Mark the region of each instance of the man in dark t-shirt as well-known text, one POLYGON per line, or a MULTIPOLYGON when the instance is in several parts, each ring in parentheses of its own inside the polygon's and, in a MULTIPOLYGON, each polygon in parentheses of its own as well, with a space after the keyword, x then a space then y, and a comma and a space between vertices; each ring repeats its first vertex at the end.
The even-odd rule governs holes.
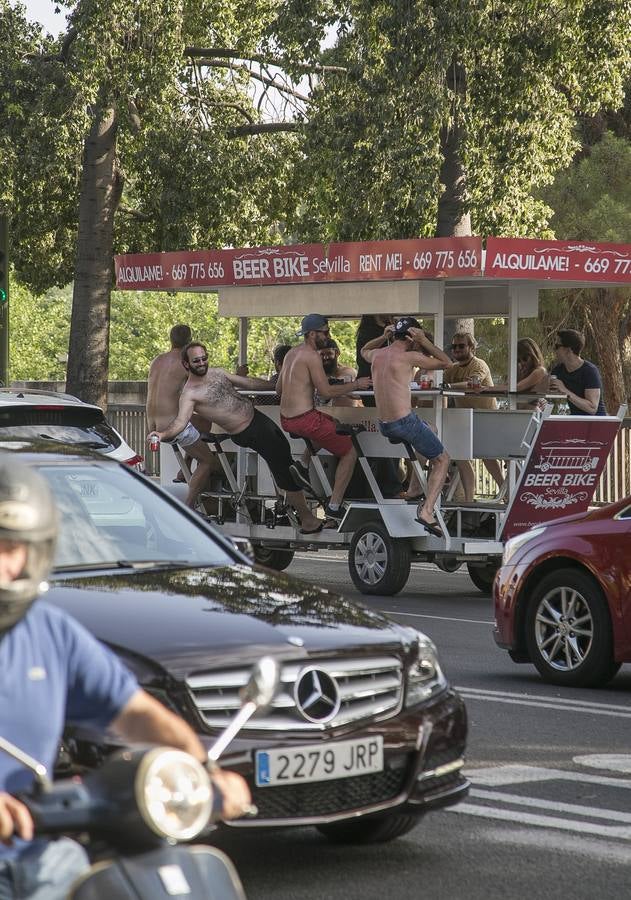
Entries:
POLYGON ((582 333, 572 329, 565 329, 557 332, 557 340, 555 346, 557 361, 551 372, 550 388, 566 395, 571 415, 597 415, 602 416, 607 415, 602 397, 602 379, 598 368, 592 363, 580 357, 585 341, 582 333))

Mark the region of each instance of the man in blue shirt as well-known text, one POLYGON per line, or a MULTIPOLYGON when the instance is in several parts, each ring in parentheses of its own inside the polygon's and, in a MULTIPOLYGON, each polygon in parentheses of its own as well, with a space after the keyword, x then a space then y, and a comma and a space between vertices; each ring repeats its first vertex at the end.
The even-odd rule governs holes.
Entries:
POLYGON ((582 333, 572 329, 565 329, 557 332, 557 339, 555 346, 557 361, 551 372, 550 389, 566 395, 571 415, 594 415, 605 416, 606 412, 602 397, 602 380, 598 368, 592 363, 581 358, 581 353, 585 344, 585 339, 582 333))
MULTIPOLYGON (((11 458, 0 463, 0 735, 52 770, 66 720, 103 729, 109 727, 126 740, 165 744, 186 751, 204 763, 207 758, 202 744, 189 725, 140 688, 134 677, 113 654, 67 614, 41 600, 34 601, 51 567, 57 530, 56 513, 49 488, 39 474, 11 458)), ((73 880, 90 865, 83 849, 71 839, 52 841, 33 839, 33 824, 27 808, 11 794, 28 789, 34 779, 31 772, 0 750, 0 900, 16 897, 49 900, 65 897, 73 880)), ((223 800, 222 815, 228 819, 242 814, 250 801, 247 785, 236 773, 223 772, 212 775, 223 800)))

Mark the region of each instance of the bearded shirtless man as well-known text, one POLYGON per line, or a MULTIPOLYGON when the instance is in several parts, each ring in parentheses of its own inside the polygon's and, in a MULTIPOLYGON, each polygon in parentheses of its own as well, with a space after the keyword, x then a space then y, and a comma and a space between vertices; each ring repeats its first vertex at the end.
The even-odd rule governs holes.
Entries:
POLYGON ((189 342, 181 352, 181 361, 189 375, 180 395, 177 416, 166 426, 154 432, 162 440, 172 440, 178 436, 195 411, 231 436, 233 443, 256 451, 267 463, 278 487, 286 493, 287 500, 297 511, 303 534, 314 534, 322 529, 324 522, 311 513, 299 484, 290 472, 292 458, 289 443, 278 426, 268 417, 256 410, 250 400, 240 395, 235 388, 262 390, 270 388, 267 380, 236 375, 219 368, 209 368, 207 351, 204 345, 197 342, 189 342))
POLYGON ((282 427, 287 432, 310 439, 319 447, 323 447, 338 458, 338 462, 331 497, 325 513, 331 518, 341 520, 343 516, 340 505, 353 472, 357 456, 349 436, 336 434, 336 420, 314 408, 314 396, 316 389, 320 397, 335 398, 370 387, 370 379, 365 377, 340 385, 329 385, 318 350, 324 349, 330 336, 327 318, 314 313, 303 317, 300 333, 304 338, 304 344, 294 348, 287 353, 275 388, 281 397, 280 410, 282 427))
POLYGON ((367 343, 361 350, 362 357, 371 364, 375 398, 381 433, 388 438, 403 439, 410 443, 416 451, 430 461, 431 467, 425 500, 417 509, 417 522, 433 535, 441 537, 442 533, 435 519, 434 508, 447 475, 449 457, 440 441, 431 428, 412 411, 410 386, 415 368, 430 370, 442 369, 451 362, 447 354, 428 339, 416 319, 409 317, 403 317, 387 328, 382 336, 367 343), (379 348, 390 335, 394 340, 387 347, 379 348), (424 349, 428 355, 420 352, 418 348, 424 349))
MULTIPOLYGON (((182 349, 191 339, 191 328, 187 325, 180 324, 173 326, 170 332, 171 349, 157 356, 150 365, 147 386, 146 417, 150 431, 155 432, 168 426, 177 414, 180 394, 187 377, 181 358, 182 349)), ((197 466, 191 476, 185 503, 191 508, 195 508, 197 499, 212 472, 217 470, 217 463, 207 444, 200 439, 200 432, 187 419, 177 437, 177 442, 185 452, 186 456, 197 460, 197 466)))

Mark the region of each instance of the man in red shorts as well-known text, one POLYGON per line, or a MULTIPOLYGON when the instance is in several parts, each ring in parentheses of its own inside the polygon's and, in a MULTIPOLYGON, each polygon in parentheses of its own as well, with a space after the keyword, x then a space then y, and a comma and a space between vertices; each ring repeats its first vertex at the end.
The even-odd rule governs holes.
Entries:
POLYGON ((338 462, 331 497, 325 513, 331 518, 340 520, 343 516, 340 506, 355 466, 356 456, 350 437, 336 434, 336 420, 314 408, 314 394, 316 389, 320 397, 333 398, 370 387, 370 378, 365 377, 344 384, 330 385, 318 351, 326 346, 329 335, 328 319, 313 312, 303 318, 299 335, 303 335, 304 343, 290 350, 286 356, 275 388, 281 397, 280 410, 280 422, 285 431, 310 439, 317 447, 326 449, 338 458, 338 462))

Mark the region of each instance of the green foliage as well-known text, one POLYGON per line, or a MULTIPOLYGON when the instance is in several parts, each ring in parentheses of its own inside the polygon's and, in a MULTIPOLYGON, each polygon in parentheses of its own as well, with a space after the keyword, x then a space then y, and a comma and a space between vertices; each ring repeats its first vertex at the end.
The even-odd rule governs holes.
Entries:
POLYGON ((631 146, 628 141, 607 132, 583 159, 558 175, 553 185, 545 194, 546 200, 555 211, 551 223, 558 238, 631 243, 631 146))
POLYGON ((12 381, 34 380, 43 381, 65 381, 65 358, 70 327, 71 293, 69 289, 62 290, 55 288, 40 296, 32 295, 29 290, 12 278, 10 293, 10 320, 9 374, 12 381))
MULTIPOLYGON (((259 120, 259 114, 245 88, 244 77, 228 70, 195 68, 185 54, 185 46, 238 46, 244 53, 255 50, 276 6, 275 0, 137 0, 133 4, 125 0, 74 0, 60 5, 69 10, 69 24, 75 35, 66 45, 27 23, 22 10, 0 0, 0 38, 4 38, 0 66, 0 171, 4 173, 0 202, 12 215, 13 255, 17 279, 41 293, 53 284, 63 286, 73 279, 77 256, 77 229, 84 142, 94 116, 110 107, 116 112, 117 177, 124 188, 114 230, 115 252, 206 247, 278 241, 277 222, 283 218, 295 139, 283 134, 236 138, 230 135, 234 127, 259 120)), ((114 186, 102 184, 101 191, 111 191, 114 186)))
POLYGON ((363 239, 434 234, 441 186, 441 140, 454 126, 462 131, 461 158, 465 168, 473 233, 524 235, 545 234, 550 208, 533 196, 535 189, 550 182, 557 170, 569 164, 577 147, 573 132, 576 112, 594 113, 602 103, 614 108, 622 102, 622 85, 630 70, 631 4, 617 0, 472 0, 420 3, 385 0, 285 0, 279 18, 280 39, 294 55, 304 49, 318 57, 317 41, 327 25, 336 27, 336 45, 321 56, 324 62, 347 67, 346 76, 330 76, 314 95, 302 149, 306 162, 297 170, 295 191, 303 200, 291 227, 306 239, 363 239))
MULTIPOLYGON (((168 349, 168 335, 172 325, 182 322, 190 325, 195 338, 207 345, 213 365, 235 370, 238 360, 238 319, 218 316, 216 294, 116 291, 112 294, 110 350, 110 380, 145 381, 150 362, 158 354, 168 349)), ((68 345, 72 296, 71 285, 62 290, 55 288, 38 297, 13 279, 11 285, 10 375, 12 380, 63 381, 65 377, 65 355, 68 345)), ((293 317, 252 318, 249 323, 248 360, 251 374, 267 377, 273 373, 272 354, 276 345, 282 343, 297 344, 300 319, 293 317)), ((345 364, 354 366, 356 322, 337 321, 332 324, 332 331, 341 348, 341 357, 345 364)))

